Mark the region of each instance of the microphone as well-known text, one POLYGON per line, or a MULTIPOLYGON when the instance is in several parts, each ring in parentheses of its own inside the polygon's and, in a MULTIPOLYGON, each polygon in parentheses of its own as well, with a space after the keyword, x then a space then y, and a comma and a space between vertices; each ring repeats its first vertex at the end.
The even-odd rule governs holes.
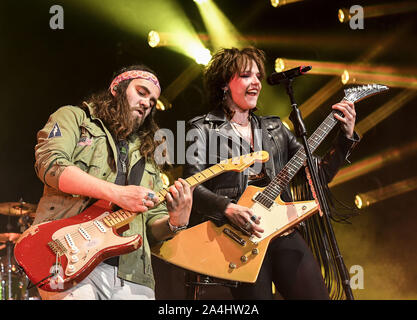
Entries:
POLYGON ((280 84, 280 82, 284 80, 288 80, 304 74, 313 68, 310 66, 300 66, 289 70, 277 73, 275 72, 270 75, 267 79, 267 83, 270 85, 276 85, 280 84))

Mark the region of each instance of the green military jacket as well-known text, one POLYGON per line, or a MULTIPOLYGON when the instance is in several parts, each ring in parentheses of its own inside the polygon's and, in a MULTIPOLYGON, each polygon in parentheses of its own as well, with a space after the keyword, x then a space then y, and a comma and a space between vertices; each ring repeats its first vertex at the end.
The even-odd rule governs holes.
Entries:
MULTIPOLYGON (((100 119, 94 117, 93 109, 88 105, 89 113, 78 107, 72 106, 64 106, 51 115, 44 128, 39 131, 37 136, 38 142, 35 148, 35 170, 38 176, 44 184, 44 191, 37 208, 34 224, 54 220, 71 217, 80 213, 96 199, 63 193, 58 188, 60 174, 66 167, 75 165, 94 177, 114 183, 118 172, 112 171, 108 163, 109 155, 117 161, 118 156, 115 143, 111 135, 100 119)), ((118 272, 118 276, 123 279, 147 286, 154 289, 154 281, 151 263, 151 255, 150 246, 156 242, 148 228, 154 221, 168 214, 166 206, 164 203, 139 215, 130 223, 129 229, 123 233, 123 237, 135 234, 141 234, 143 238, 143 244, 139 249, 129 254, 120 256, 118 272)), ((140 185, 158 192, 163 186, 159 169, 149 161, 145 163, 144 172, 140 185)), ((129 147, 129 162, 128 173, 141 158, 139 150, 140 143, 138 136, 133 136, 128 139, 129 147)))

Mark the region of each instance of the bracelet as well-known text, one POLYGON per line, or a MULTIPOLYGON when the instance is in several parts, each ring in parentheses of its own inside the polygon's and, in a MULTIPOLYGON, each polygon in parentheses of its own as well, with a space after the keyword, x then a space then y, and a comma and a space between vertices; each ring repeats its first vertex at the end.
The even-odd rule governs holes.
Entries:
POLYGON ((169 220, 170 220, 168 217, 167 222, 167 224, 171 231, 171 232, 176 233, 177 233, 183 230, 187 229, 188 224, 181 226, 175 226, 171 224, 169 220))

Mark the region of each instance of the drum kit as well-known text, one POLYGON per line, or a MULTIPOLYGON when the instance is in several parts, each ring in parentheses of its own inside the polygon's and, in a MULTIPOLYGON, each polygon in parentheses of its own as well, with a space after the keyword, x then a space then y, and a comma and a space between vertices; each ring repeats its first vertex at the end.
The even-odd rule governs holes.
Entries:
POLYGON ((1 282, 0 291, 0 300, 40 300, 36 288, 30 288, 29 280, 21 268, 17 264, 13 256, 14 245, 24 231, 32 224, 37 206, 33 204, 27 203, 22 200, 18 202, 10 202, 0 203, 0 278, 1 282))

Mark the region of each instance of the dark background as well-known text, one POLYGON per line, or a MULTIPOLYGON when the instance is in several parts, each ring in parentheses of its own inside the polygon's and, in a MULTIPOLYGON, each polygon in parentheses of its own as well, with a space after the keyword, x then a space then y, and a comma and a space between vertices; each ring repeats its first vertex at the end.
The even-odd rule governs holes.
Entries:
MULTIPOLYGON (((204 44, 212 50, 205 26, 194 1, 38 1, 16 1, 4 0, 0 3, 1 123, 1 173, 0 202, 24 201, 36 204, 42 193, 42 184, 36 176, 33 167, 37 131, 42 128, 51 113, 61 106, 69 104, 75 105, 94 92, 108 87, 114 71, 122 66, 143 62, 158 72, 163 90, 168 87, 184 70, 196 64, 193 60, 169 48, 150 48, 147 43, 147 33, 153 29, 158 30, 158 16, 173 14, 167 7, 167 3, 176 3, 195 30, 204 39, 204 44), (50 7, 56 3, 64 8, 64 30, 53 30, 49 27, 50 7), (128 15, 133 27, 129 28, 116 17, 130 8, 139 8, 128 15), (107 6, 113 8, 106 15, 102 9, 107 6)), ((268 60, 266 65, 268 74, 273 71, 275 57, 348 63, 353 62, 374 48, 381 48, 369 64, 411 69, 415 79, 417 66, 416 11, 365 20, 365 29, 353 30, 338 21, 337 10, 341 7, 382 3, 384 1, 304 1, 274 9, 267 0, 216 0, 218 7, 243 36, 250 37, 251 43, 266 52, 268 60), (387 46, 382 46, 387 39, 391 39, 387 46)), ((417 191, 413 190, 377 203, 360 211, 360 215, 351 219, 351 224, 335 224, 336 235, 347 267, 358 265, 364 269, 364 288, 352 291, 357 299, 417 299, 416 258, 416 219, 417 191)), ((350 158, 353 163, 378 154, 392 147, 400 147, 416 139, 416 100, 415 98, 366 133, 350 158)), ((332 188, 336 198, 353 207, 355 193, 369 191, 416 175, 416 151, 407 157, 402 157, 399 161, 332 188)), ((173 109, 157 113, 160 127, 176 130, 176 120, 186 120, 210 110, 205 102, 201 73, 172 101, 173 109)), ((267 88, 274 93, 275 98, 261 96, 259 114, 273 114, 286 118, 289 113, 289 101, 283 87, 267 88)), ((296 80, 294 88, 299 105, 335 77, 324 75, 307 75, 296 80)), ((393 86, 389 91, 357 104, 357 123, 404 89, 393 86)), ((310 133, 321 123, 330 111, 330 106, 343 98, 343 91, 339 90, 304 120, 310 133)), ((0 223, 4 228, 5 216, 0 215, 0 223)), ((328 145, 327 139, 319 151, 324 151, 328 145)))

